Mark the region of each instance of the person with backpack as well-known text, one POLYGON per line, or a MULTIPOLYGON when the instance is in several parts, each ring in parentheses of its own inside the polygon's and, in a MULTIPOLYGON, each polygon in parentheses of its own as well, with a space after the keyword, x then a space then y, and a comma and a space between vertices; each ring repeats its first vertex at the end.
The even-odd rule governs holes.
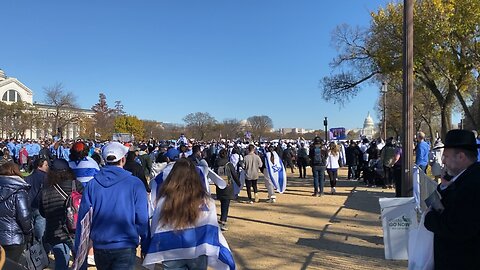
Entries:
POLYGON ((50 246, 55 258, 55 269, 58 270, 68 269, 70 253, 73 247, 73 242, 74 232, 71 227, 71 222, 68 221, 68 212, 70 207, 75 207, 78 212, 78 200, 75 204, 71 197, 78 196, 83 192, 83 184, 77 180, 73 171, 66 160, 62 159, 55 159, 52 163, 47 174, 48 185, 42 191, 42 197, 39 206, 40 213, 46 220, 46 226, 44 238, 44 242, 50 246))
POLYGON ((229 161, 226 149, 221 149, 218 157, 215 162, 214 168, 214 172, 223 178, 228 185, 223 189, 216 186, 216 194, 217 198, 220 202, 221 213, 220 218, 219 224, 222 231, 227 231, 227 219, 229 208, 230 202, 234 197, 234 182, 240 187, 240 180, 234 165, 229 161))
POLYGON ((314 142, 309 152, 310 161, 310 165, 312 169, 313 178, 314 182, 314 192, 311 196, 319 197, 324 195, 324 183, 326 164, 325 160, 326 156, 325 150, 321 147, 323 146, 322 140, 318 137, 314 137, 314 142))

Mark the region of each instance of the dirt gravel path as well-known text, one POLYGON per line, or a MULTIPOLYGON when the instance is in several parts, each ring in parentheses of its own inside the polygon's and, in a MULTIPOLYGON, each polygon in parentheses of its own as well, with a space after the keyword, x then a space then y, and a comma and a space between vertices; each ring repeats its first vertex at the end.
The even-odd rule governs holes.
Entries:
MULTIPOLYGON (((262 177, 258 180, 261 202, 247 205, 245 189, 240 194, 240 202, 232 201, 228 221, 229 231, 224 233, 236 260, 237 269, 244 270, 283 269, 287 270, 324 269, 407 269, 407 261, 388 261, 384 259, 384 249, 378 199, 382 197, 394 197, 393 190, 384 190, 380 188, 367 188, 362 183, 345 179, 346 170, 342 167, 339 172, 339 178, 336 195, 327 194, 322 197, 312 197, 313 183, 311 175, 304 179, 298 178, 298 174, 288 174, 288 183, 286 193, 277 195, 277 203, 267 203, 267 194, 262 177)), ((138 258, 136 269, 145 269, 138 258)), ((329 181, 325 181, 325 191, 330 191, 329 181)), ((221 211, 217 200, 217 213, 221 211)), ((95 270, 94 266, 88 270, 95 270)))

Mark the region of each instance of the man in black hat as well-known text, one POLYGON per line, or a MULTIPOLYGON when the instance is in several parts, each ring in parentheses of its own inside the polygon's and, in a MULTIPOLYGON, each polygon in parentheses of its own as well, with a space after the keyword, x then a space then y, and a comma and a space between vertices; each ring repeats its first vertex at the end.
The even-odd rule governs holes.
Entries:
POLYGON ((443 211, 430 210, 425 216, 425 227, 434 233, 434 255, 435 269, 480 269, 480 217, 478 213, 480 205, 480 164, 477 160, 477 144, 473 132, 465 130, 452 130, 447 132, 442 159, 448 175, 442 176, 442 181, 437 188, 442 197, 441 201, 444 207, 443 211))

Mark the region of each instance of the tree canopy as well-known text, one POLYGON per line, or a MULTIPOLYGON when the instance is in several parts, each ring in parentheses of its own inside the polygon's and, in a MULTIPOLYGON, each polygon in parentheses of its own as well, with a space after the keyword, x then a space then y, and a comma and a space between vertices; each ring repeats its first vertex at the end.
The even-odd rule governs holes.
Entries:
MULTIPOLYGON (((451 128, 451 117, 454 107, 458 103, 466 118, 473 120, 468 106, 469 94, 467 90, 477 83, 475 79, 478 75, 480 48, 480 1, 474 0, 454 0, 448 1, 432 0, 415 1, 414 14, 414 72, 416 83, 432 93, 436 101, 440 115, 442 136, 451 128)), ((332 74, 323 78, 321 84, 324 100, 344 103, 355 97, 363 83, 373 83, 378 84, 383 81, 395 81, 402 77, 402 43, 403 3, 390 3, 385 7, 371 13, 372 19, 370 26, 366 29, 344 25, 337 27, 333 35, 333 42, 340 54, 330 63, 333 69, 332 74)), ((423 101, 419 91, 414 91, 414 98, 423 101)))

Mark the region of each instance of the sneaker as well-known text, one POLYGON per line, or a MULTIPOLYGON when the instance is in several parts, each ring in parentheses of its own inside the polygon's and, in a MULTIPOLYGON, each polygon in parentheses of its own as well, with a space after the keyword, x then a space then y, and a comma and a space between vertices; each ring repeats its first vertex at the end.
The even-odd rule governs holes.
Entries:
POLYGON ((228 228, 225 222, 220 222, 219 226, 222 232, 223 231, 228 231, 228 228))
POLYGON ((337 188, 333 187, 331 189, 331 194, 335 194, 336 193, 336 189, 337 188))
POLYGON ((88 255, 87 258, 87 264, 90 265, 95 265, 94 255, 88 255))
POLYGON ((255 193, 254 196, 254 200, 257 204, 259 202, 259 198, 258 193, 255 193))
POLYGON ((246 203, 251 204, 253 204, 253 202, 254 201, 250 200, 246 203))
POLYGON ((317 191, 316 193, 315 191, 312 195, 312 196, 317 197, 318 195, 317 191))
POLYGON ((275 203, 276 201, 276 199, 275 198, 271 198, 266 202, 271 203, 275 203))

